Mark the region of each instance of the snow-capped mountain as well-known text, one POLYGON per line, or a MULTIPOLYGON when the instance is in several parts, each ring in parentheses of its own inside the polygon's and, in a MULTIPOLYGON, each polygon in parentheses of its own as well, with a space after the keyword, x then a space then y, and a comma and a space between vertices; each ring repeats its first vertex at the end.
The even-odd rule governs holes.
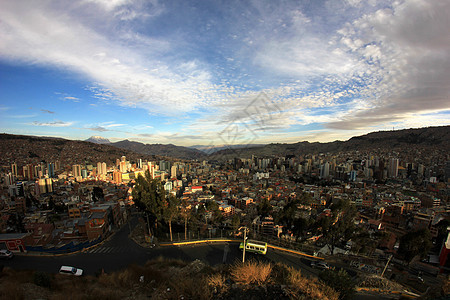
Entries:
POLYGON ((111 142, 107 139, 100 136, 91 136, 90 138, 85 141, 90 142, 98 144, 110 144, 111 142))

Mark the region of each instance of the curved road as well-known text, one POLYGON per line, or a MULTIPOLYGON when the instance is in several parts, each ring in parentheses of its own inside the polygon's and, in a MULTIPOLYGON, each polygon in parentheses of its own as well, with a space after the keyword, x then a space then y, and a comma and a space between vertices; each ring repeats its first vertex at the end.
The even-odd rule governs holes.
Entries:
MULTIPOLYGON (((179 259, 190 262, 198 259, 213 266, 223 263, 224 251, 225 245, 221 243, 194 245, 193 246, 173 247, 145 248, 138 245, 128 237, 130 231, 129 226, 125 225, 108 240, 101 245, 85 252, 71 255, 55 256, 17 255, 13 259, 1 261, 0 265, 20 270, 31 270, 42 271, 50 273, 57 273, 62 265, 74 266, 83 269, 85 274, 90 275, 94 275, 103 269, 106 272, 116 271, 127 267, 132 264, 143 265, 149 260, 157 258, 161 256, 166 258, 179 259)), ((251 253, 246 253, 246 260, 251 259, 270 262, 282 262, 297 269, 301 269, 302 274, 308 277, 316 277, 320 270, 312 269, 309 265, 310 261, 296 255, 270 249, 265 256, 256 255, 251 253)), ((238 243, 230 243, 226 263, 232 263, 242 260, 242 253, 238 247, 238 243)), ((366 294, 368 293, 357 293, 356 299, 392 299, 396 297, 366 294)), ((132 226, 137 225, 137 217, 132 218, 132 226)))
MULTIPOLYGON (((129 226, 125 225, 119 230, 108 240, 98 247, 77 254, 57 256, 16 255, 13 259, 1 261, 0 264, 15 269, 29 269, 51 273, 56 273, 62 265, 74 266, 83 269, 85 274, 92 275, 102 269, 106 272, 116 271, 127 267, 132 264, 143 265, 149 260, 162 256, 166 258, 180 259, 186 261, 192 261, 198 259, 212 265, 221 264, 223 261, 225 245, 220 243, 195 245, 196 246, 171 247, 145 248, 138 245, 128 237, 130 231, 129 226)), ((278 252, 270 249, 266 256, 258 256, 250 253, 246 253, 246 259, 255 259, 276 262, 282 262, 302 270, 304 275, 313 275, 312 269, 307 265, 308 261, 302 259, 297 256, 278 252)), ((231 263, 242 259, 242 253, 238 248, 238 243, 230 243, 229 250, 227 256, 226 263, 231 263)), ((137 219, 135 216, 132 220, 133 228, 137 223, 137 219)))

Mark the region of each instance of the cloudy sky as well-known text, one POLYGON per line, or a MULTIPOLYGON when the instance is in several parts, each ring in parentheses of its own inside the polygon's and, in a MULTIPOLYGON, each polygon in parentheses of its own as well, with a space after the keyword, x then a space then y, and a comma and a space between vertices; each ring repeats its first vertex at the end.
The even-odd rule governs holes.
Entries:
POLYGON ((0 0, 0 131, 8 133, 60 137, 83 140, 95 135, 115 141, 126 139, 150 143, 171 143, 184 146, 282 142, 346 140, 352 136, 375 131, 450 124, 450 0, 420 0, 396 1, 367 0, 241 1, 172 1, 142 0, 16 1, 0 0))

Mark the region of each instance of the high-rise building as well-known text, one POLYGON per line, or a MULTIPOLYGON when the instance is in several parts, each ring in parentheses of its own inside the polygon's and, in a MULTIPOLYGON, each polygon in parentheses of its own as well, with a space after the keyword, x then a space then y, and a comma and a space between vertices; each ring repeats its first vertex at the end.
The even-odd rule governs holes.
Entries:
POLYGON ((116 184, 119 183, 123 182, 122 181, 122 173, 116 170, 113 173, 113 179, 116 184))
POLYGON ((391 178, 396 178, 398 175, 398 173, 399 159, 393 158, 392 157, 389 161, 388 172, 388 176, 391 178))
POLYGON ((16 185, 17 196, 21 196, 24 197, 25 195, 25 190, 24 183, 22 182, 17 182, 16 185))
POLYGON ((46 180, 45 178, 41 178, 38 180, 39 190, 40 194, 44 194, 47 193, 46 180))
POLYGON ((101 175, 102 173, 102 166, 101 162, 98 162, 97 165, 97 175, 101 175))
POLYGON ((5 186, 9 187, 7 186, 13 185, 14 181, 14 177, 12 173, 10 171, 9 173, 5 175, 4 179, 5 185, 5 186))
POLYGON ((11 172, 15 179, 16 177, 17 179, 18 173, 17 164, 15 163, 14 162, 11 166, 11 172))
POLYGON ((177 166, 175 165, 174 164, 171 168, 171 178, 176 178, 177 176, 177 166))
POLYGON ((55 171, 59 171, 60 169, 60 162, 59 161, 55 161, 55 171))
POLYGON ((27 180, 32 180, 34 178, 34 174, 33 165, 29 164, 25 165, 27 166, 23 166, 23 172, 24 178, 29 179, 27 180))
POLYGON ((39 165, 35 165, 33 169, 34 169, 33 174, 34 177, 41 178, 43 177, 43 172, 41 170, 39 165))
POLYGON ((320 169, 320 178, 327 178, 329 176, 329 172, 330 166, 328 162, 324 162, 326 163, 322 165, 320 169))
POLYGON ((350 174, 349 179, 351 181, 356 181, 357 173, 357 171, 356 170, 352 170, 351 172, 350 170, 350 174))
POLYGON ((75 177, 81 177, 81 165, 73 165, 72 168, 72 175, 75 177))
POLYGON ((54 163, 49 163, 48 166, 48 177, 52 178, 55 177, 55 167, 54 163))
POLYGON ((121 161, 120 164, 119 168, 122 173, 125 173, 127 170, 127 165, 126 161, 121 161))

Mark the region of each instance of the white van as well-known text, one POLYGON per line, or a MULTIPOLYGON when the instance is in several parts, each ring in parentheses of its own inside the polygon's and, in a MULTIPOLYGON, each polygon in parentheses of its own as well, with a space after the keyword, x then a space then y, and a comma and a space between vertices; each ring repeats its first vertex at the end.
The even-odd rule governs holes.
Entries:
POLYGON ((62 266, 59 271, 60 274, 72 275, 77 276, 81 276, 83 273, 83 271, 84 270, 73 267, 67 266, 62 266))

